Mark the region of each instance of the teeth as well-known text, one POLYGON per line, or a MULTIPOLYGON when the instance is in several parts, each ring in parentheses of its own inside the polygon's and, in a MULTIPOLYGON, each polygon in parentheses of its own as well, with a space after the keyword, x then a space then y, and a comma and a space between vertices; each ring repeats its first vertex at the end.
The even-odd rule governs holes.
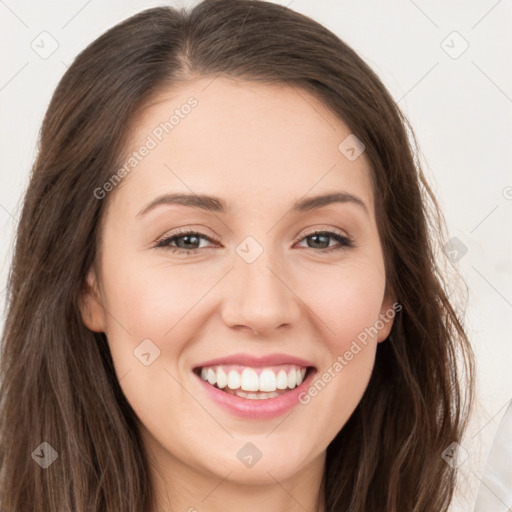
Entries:
MULTIPOLYGON (((296 371, 297 370, 293 369, 288 373, 288 387, 292 389, 296 386, 296 371)), ((210 377, 210 372, 209 375, 210 377)))
POLYGON ((237 371, 233 370, 230 370, 228 374, 227 386, 231 389, 236 389, 240 388, 240 383, 241 379, 240 375, 237 371))
POLYGON ((277 376, 277 381, 276 385, 277 389, 286 389, 288 386, 288 379, 287 374, 284 370, 280 370, 277 376))
POLYGON ((268 392, 250 393, 240 390, 232 391, 234 390, 229 390, 228 392, 237 396, 248 399, 257 400, 268 399, 277 397, 280 394, 276 392, 268 392))
POLYGON ((266 369, 262 371, 259 377, 259 390, 267 392, 272 392, 276 390, 276 377, 275 373, 271 370, 266 369))
POLYGON ((236 365, 220 365, 209 367, 202 367, 200 374, 202 379, 228 392, 238 390, 236 394, 245 398, 256 399, 272 398, 275 393, 280 390, 292 389, 299 385, 303 382, 307 369, 294 365, 285 365, 269 368, 259 368, 243 367, 236 365))
POLYGON ((217 381, 217 386, 221 389, 225 388, 226 387, 228 382, 228 378, 225 372, 220 368, 219 368, 216 373, 217 381))
POLYGON ((241 383, 240 387, 245 391, 259 391, 259 380, 258 375, 253 369, 249 368, 245 368, 242 373, 241 378, 241 383))
POLYGON ((208 382, 212 385, 216 384, 217 379, 216 375, 216 371, 215 373, 212 368, 209 368, 208 371, 207 378, 208 382))

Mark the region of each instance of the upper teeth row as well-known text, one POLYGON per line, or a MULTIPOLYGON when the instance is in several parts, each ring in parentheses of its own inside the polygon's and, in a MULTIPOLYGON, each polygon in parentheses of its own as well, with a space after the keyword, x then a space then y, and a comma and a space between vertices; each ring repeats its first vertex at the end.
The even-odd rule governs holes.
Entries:
POLYGON ((212 385, 216 385, 221 389, 227 387, 233 390, 240 388, 245 391, 258 391, 271 392, 277 389, 283 390, 288 388, 292 389, 302 383, 307 369, 297 366, 288 367, 288 370, 282 369, 276 371, 270 368, 262 368, 259 377, 257 372, 252 368, 248 367, 244 368, 241 373, 234 369, 226 371, 221 367, 217 366, 211 367, 203 367, 201 370, 201 378, 212 385))

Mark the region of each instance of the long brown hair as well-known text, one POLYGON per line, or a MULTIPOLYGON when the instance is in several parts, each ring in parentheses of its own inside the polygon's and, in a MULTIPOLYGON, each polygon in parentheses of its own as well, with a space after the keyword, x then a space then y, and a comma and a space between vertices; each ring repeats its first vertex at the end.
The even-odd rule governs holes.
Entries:
POLYGON ((0 507, 2 512, 37 511, 139 512, 153 510, 155 505, 146 457, 135 415, 120 389, 104 333, 92 333, 83 323, 78 309, 86 274, 96 259, 98 228, 109 198, 98 200, 94 193, 120 166, 129 124, 136 112, 157 92, 194 77, 223 75, 263 83, 285 83, 315 95, 342 120, 364 144, 371 167, 377 222, 385 258, 388 291, 392 290, 402 309, 395 318, 390 337, 378 346, 373 376, 358 407, 327 449, 325 473, 325 500, 327 512, 444 512, 454 491, 455 470, 441 458, 448 445, 461 439, 472 399, 473 358, 464 328, 446 294, 447 285, 436 263, 436 242, 444 232, 444 220, 419 164, 412 130, 378 77, 351 48, 320 24, 283 6, 256 0, 205 0, 190 11, 162 7, 145 10, 107 31, 79 55, 62 78, 52 98, 42 126, 38 153, 24 200, 7 292, 8 309, 2 340, 0 415, 0 507), (32 460, 34 450, 50 451, 47 442, 59 456, 58 460, 45 470, 32 460))

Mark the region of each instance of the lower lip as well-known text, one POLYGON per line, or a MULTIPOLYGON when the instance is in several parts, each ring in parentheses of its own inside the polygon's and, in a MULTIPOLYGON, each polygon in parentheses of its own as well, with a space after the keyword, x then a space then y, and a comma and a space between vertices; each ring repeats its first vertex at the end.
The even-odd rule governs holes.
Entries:
POLYGON ((309 374, 305 380, 298 386, 277 397, 265 399, 248 399, 227 393, 211 385, 196 374, 194 374, 200 381, 207 394, 211 399, 229 412, 240 417, 252 419, 269 419, 281 416, 299 404, 299 396, 308 389, 316 371, 317 370, 309 370, 309 374))

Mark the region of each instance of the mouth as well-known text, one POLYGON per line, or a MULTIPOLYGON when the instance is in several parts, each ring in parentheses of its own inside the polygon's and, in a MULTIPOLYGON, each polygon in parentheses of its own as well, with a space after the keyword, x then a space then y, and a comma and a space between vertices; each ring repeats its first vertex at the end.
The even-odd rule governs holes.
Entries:
POLYGON ((298 387, 315 371, 314 367, 295 364, 283 364, 268 366, 247 366, 236 364, 217 364, 193 368, 194 373, 212 387, 227 394, 248 400, 263 400, 274 399, 286 394, 298 387))
POLYGON ((245 419, 266 420, 284 415, 301 403, 300 398, 311 385, 317 369, 310 361, 286 354, 252 355, 244 352, 202 362, 192 368, 203 394, 204 398, 231 414, 245 419))

